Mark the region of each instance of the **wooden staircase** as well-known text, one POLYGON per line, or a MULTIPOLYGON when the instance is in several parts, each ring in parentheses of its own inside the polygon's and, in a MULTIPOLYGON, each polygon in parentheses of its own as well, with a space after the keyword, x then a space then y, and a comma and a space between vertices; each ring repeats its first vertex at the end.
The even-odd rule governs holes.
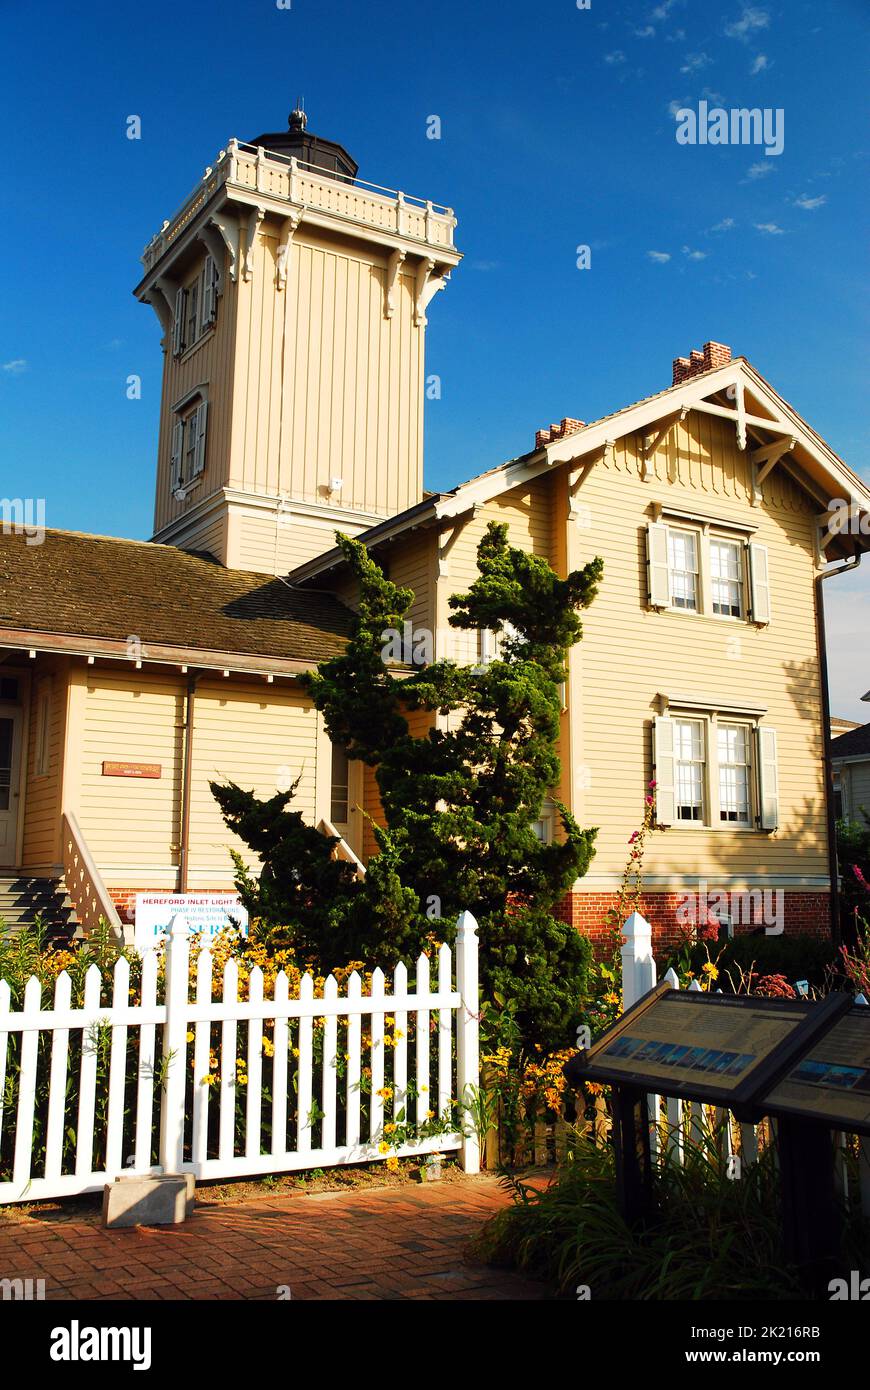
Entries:
POLYGON ((49 938, 71 939, 76 930, 79 920, 62 878, 36 878, 21 874, 0 875, 0 930, 7 933, 17 933, 23 926, 33 925, 37 916, 41 918, 49 938))

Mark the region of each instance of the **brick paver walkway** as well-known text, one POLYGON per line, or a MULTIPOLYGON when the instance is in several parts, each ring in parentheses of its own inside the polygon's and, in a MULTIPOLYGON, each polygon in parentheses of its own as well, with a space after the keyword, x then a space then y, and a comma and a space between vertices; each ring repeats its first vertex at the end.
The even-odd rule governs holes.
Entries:
POLYGON ((0 1278, 44 1278, 46 1299, 276 1299, 279 1286, 289 1287, 292 1299, 360 1299, 517 1300, 546 1298, 548 1290, 513 1273, 465 1262, 467 1240, 507 1199, 494 1177, 483 1176, 422 1186, 260 1197, 233 1205, 200 1206, 191 1219, 178 1227, 110 1230, 81 1217, 69 1219, 54 1212, 0 1221, 0 1278))

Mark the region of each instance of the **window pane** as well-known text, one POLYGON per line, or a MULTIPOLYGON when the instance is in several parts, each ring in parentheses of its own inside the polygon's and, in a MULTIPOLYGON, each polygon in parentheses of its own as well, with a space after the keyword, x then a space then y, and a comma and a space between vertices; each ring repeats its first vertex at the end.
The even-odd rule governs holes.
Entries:
POLYGON ((703 821, 704 754, 703 731, 699 721, 676 721, 674 728, 675 746, 675 785, 678 820, 703 821))
POLYGON ((720 541, 710 541, 710 556, 712 600, 714 613, 738 617, 742 617, 742 583, 743 579, 741 546, 737 543, 720 541))
POLYGON ((746 726, 720 724, 718 728, 717 745, 719 765, 719 785, 720 819, 726 822, 740 824, 750 824, 750 763, 748 730, 746 726))
POLYGON ((669 543, 671 598, 673 606, 694 610, 697 608, 697 548, 695 535, 691 532, 669 531, 668 535, 669 543))

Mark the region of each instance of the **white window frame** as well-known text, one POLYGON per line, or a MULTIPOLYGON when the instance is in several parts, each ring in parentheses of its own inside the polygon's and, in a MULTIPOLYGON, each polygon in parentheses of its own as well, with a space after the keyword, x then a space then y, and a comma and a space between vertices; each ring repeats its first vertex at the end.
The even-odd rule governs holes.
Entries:
MULTIPOLYGON (((775 769, 769 780, 768 792, 773 801, 776 823, 762 824, 761 775, 759 743, 765 738, 771 742, 772 756, 775 764, 775 730, 758 716, 714 709, 705 711, 687 706, 668 706, 665 716, 653 723, 654 732, 660 723, 671 728, 666 746, 668 774, 668 803, 672 802, 673 817, 662 822, 674 829, 704 830, 742 833, 765 832, 777 828, 779 813, 775 769), (727 820, 722 818, 721 774, 719 749, 719 727, 738 727, 744 729, 747 777, 747 821, 727 820), (679 758, 677 726, 683 724, 699 725, 701 730, 701 778, 702 800, 700 819, 681 818, 678 814, 679 800, 679 763, 687 760, 679 758)), ((655 766, 659 736, 656 732, 653 743, 653 761, 655 766)), ((661 774, 656 766, 656 780, 661 774)))
POLYGON ((711 803, 709 792, 709 753, 710 745, 708 721, 704 717, 675 713, 674 718, 674 781, 675 825, 681 828, 688 826, 704 828, 709 825, 708 814, 711 803), (700 800, 698 817, 680 817, 679 812, 680 801, 679 790, 679 767, 684 766, 700 766, 700 800), (686 759, 679 756, 677 746, 678 726, 696 727, 699 732, 700 757, 686 759))
POLYGON ((768 547, 753 541, 736 522, 731 528, 727 522, 701 518, 671 521, 665 512, 658 521, 652 522, 647 527, 648 602, 656 611, 712 618, 719 621, 767 626, 771 622, 770 567, 768 547), (715 607, 712 549, 715 545, 732 547, 737 557, 737 576, 728 582, 737 584, 739 613, 717 613, 715 607), (673 540, 679 536, 691 536, 694 545, 696 570, 678 570, 673 563, 673 540), (678 601, 674 579, 676 573, 694 575, 694 607, 678 601))
POLYGON ((702 532, 691 527, 673 526, 668 525, 667 530, 668 552, 668 571, 670 606, 674 611, 697 614, 703 612, 702 581, 702 532), (678 569, 674 563, 672 544, 675 537, 689 537, 693 545, 695 570, 678 569), (675 574, 686 575, 694 575, 694 590, 692 607, 686 602, 679 602, 675 594, 674 578, 675 574))
POLYGON ((172 406, 172 424, 170 430, 170 463, 169 490, 172 497, 182 488, 186 495, 197 485, 205 470, 208 433, 209 394, 207 383, 201 383, 189 391, 172 406))
MULTIPOLYGON (((716 532, 709 536, 706 549, 709 560, 710 606, 712 616, 733 621, 744 621, 746 617, 746 543, 716 532), (737 574, 734 578, 713 575, 713 547, 729 548, 736 552, 737 574), (736 585, 737 593, 737 612, 717 612, 716 604, 722 600, 717 600, 715 587, 718 582, 727 586, 736 585)), ((735 606, 729 602, 728 607, 735 606)))
POLYGON ((173 329, 173 355, 179 359, 197 346, 216 321, 219 292, 219 270, 211 254, 205 257, 196 274, 186 281, 176 292, 173 329))
POLYGON ((711 723, 715 724, 717 776, 717 813, 719 828, 738 829, 751 829, 755 827, 756 810, 754 793, 755 769, 755 759, 753 755, 753 726, 749 721, 725 717, 712 716, 711 723), (723 813, 722 780, 723 767, 745 767, 746 787, 746 820, 728 819, 723 813), (743 737, 746 762, 742 763, 723 762, 719 736, 721 730, 739 729, 743 737))

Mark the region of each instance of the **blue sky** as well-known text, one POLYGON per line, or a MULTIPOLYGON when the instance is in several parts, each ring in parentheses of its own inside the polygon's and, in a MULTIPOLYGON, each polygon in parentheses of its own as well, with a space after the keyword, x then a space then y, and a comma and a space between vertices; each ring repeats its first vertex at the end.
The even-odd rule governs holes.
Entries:
MULTIPOLYGON (((175 209, 227 139, 282 128, 296 94, 303 94, 313 130, 347 144, 366 179, 452 205, 465 259, 430 309, 427 369, 442 376, 442 400, 427 404, 427 485, 443 488, 530 447, 535 429, 567 414, 589 420, 669 384, 671 359, 712 337, 745 354, 863 476, 869 477, 866 422, 867 282, 862 239, 870 152, 865 91, 870 14, 864 0, 778 3, 592 0, 588 11, 572 0, 404 6, 398 3, 298 0, 280 10, 274 0, 198 0, 136 8, 94 0, 84 9, 52 5, 0 12, 4 52, 5 214, 0 229, 5 274, 0 316, 0 409, 4 494, 45 496, 49 525, 141 537, 149 536, 161 364, 157 319, 131 297, 142 246, 175 209), (772 158, 755 146, 679 146, 672 109, 700 101, 784 110, 784 150, 772 158), (124 396, 128 373, 142 376, 142 401, 124 396), (126 117, 141 116, 142 140, 126 139, 126 117), (576 269, 577 246, 591 246, 591 269, 576 269), (426 139, 428 115, 441 118, 442 139, 426 139)), ((830 601, 834 703, 840 713, 868 717, 857 697, 870 687, 870 568, 869 564, 830 601)))

